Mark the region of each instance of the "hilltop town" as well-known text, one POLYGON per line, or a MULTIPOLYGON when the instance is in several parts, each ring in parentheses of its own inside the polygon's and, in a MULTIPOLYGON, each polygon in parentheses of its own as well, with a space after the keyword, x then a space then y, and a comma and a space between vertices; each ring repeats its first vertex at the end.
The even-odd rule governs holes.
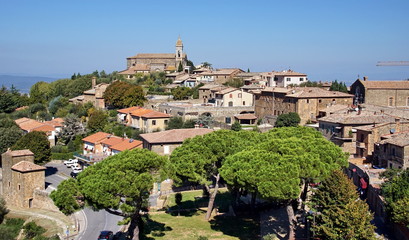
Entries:
POLYGON ((125 58, 123 69, 110 73, 104 71, 81 75, 77 72, 69 79, 61 79, 50 83, 38 82, 32 86, 27 96, 17 90, 2 88, 0 98, 1 192, 3 212, 2 217, 8 218, 37 219, 36 224, 41 226, 39 219, 48 219, 53 226, 41 233, 46 239, 89 239, 97 237, 94 233, 105 230, 111 239, 403 239, 409 239, 409 140, 409 81, 375 81, 370 76, 357 79, 349 86, 342 82, 333 81, 319 82, 309 80, 308 73, 301 73, 294 69, 275 69, 268 72, 254 72, 232 67, 218 68, 205 61, 196 65, 189 59, 180 36, 172 53, 141 53, 125 58))

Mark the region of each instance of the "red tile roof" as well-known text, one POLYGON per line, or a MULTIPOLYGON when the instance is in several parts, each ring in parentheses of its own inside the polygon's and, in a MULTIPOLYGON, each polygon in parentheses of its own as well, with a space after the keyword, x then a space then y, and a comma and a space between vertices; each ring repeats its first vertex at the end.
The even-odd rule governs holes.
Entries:
POLYGON ((25 172, 40 171, 44 171, 46 168, 42 166, 40 166, 31 162, 25 161, 20 161, 12 166, 12 169, 21 172, 25 172))
POLYGON ((123 141, 123 138, 115 136, 108 136, 108 137, 102 140, 101 143, 102 144, 110 146, 117 144, 123 141))
POLYGON ((131 112, 141 108, 142 107, 134 106, 132 107, 126 108, 117 110, 117 112, 127 114, 131 112))
POLYGON ((142 141, 135 140, 131 139, 124 139, 123 141, 112 146, 110 148, 114 150, 120 151, 131 150, 135 148, 142 148, 142 141))
POLYGON ((235 115, 234 117, 240 120, 253 120, 258 118, 253 114, 237 114, 239 115, 235 115))
POLYGON ((362 80, 358 80, 368 89, 409 89, 409 81, 405 80, 406 81, 367 81, 369 80, 364 81, 362 80))
POLYGON ((28 156, 35 155, 28 149, 24 149, 26 150, 12 150, 14 151, 9 150, 5 153, 11 154, 10 155, 15 157, 16 156, 28 156))
POLYGON ((212 129, 202 128, 192 128, 190 129, 174 129, 160 132, 141 134, 140 137, 141 137, 146 141, 150 143, 182 143, 185 139, 194 137, 198 135, 203 135, 214 131, 212 129))
POLYGON ((98 132, 94 134, 93 134, 82 139, 82 141, 93 143, 96 144, 94 143, 100 142, 112 134, 110 134, 103 132, 98 132))

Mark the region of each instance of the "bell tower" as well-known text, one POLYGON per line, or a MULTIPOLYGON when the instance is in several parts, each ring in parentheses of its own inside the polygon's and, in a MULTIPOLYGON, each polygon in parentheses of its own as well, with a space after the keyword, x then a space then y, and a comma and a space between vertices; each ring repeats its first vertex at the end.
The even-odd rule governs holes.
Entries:
POLYGON ((176 44, 176 65, 175 67, 177 68, 180 62, 183 66, 183 45, 182 41, 179 36, 177 41, 176 44))

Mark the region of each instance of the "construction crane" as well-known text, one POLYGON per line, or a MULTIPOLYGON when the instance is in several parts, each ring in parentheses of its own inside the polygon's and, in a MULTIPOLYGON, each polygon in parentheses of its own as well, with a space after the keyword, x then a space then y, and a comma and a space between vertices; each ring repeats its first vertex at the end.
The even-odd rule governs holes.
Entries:
POLYGON ((409 66, 409 61, 378 61, 377 65, 375 66, 409 66))

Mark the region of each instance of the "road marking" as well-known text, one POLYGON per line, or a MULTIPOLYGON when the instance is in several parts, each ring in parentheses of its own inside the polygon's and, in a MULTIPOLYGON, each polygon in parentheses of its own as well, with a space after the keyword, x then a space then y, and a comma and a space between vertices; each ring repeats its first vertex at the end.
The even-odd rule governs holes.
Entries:
POLYGON ((108 216, 107 218, 107 213, 105 210, 105 224, 103 229, 105 230, 107 226, 107 222, 108 216))
POLYGON ((81 233, 81 234, 78 235, 76 239, 79 239, 80 240, 86 231, 87 229, 88 224, 87 217, 84 211, 84 210, 79 211, 82 212, 82 213, 84 217, 84 221, 85 225, 84 223, 85 226, 81 233))

